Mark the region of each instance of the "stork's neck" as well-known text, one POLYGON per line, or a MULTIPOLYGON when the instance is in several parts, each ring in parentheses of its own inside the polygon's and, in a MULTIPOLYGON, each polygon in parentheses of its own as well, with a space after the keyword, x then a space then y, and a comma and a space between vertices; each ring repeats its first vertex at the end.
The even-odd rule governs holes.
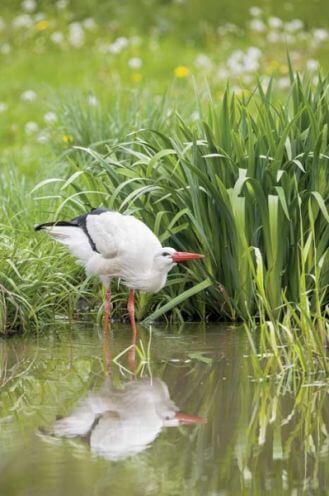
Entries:
POLYGON ((162 270, 157 267, 152 266, 152 269, 125 279, 126 284, 130 287, 139 290, 152 293, 155 293, 159 291, 165 286, 168 272, 167 270, 162 270))
POLYGON ((159 291, 165 286, 168 272, 166 271, 156 270, 152 270, 154 271, 150 271, 150 274, 146 275, 145 281, 146 283, 147 289, 144 290, 147 292, 155 293, 159 291))

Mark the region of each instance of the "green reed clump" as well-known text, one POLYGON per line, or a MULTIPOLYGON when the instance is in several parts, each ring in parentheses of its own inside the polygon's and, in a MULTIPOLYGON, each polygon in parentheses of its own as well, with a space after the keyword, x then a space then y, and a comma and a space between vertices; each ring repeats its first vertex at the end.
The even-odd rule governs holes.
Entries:
POLYGON ((63 256, 58 247, 47 240, 36 239, 34 232, 34 226, 39 213, 36 203, 31 199, 30 188, 24 179, 18 180, 13 172, 8 171, 1 174, 0 193, 2 200, 2 213, 0 223, 0 336, 14 330, 27 331, 35 330, 42 321, 54 320, 54 315, 66 317, 72 313, 71 308, 79 292, 76 286, 83 272, 76 266, 69 256, 63 256))
POLYGON ((191 318, 249 319, 263 316, 273 322, 283 319, 290 303, 296 320, 305 324, 315 315, 320 316, 328 303, 329 259, 328 254, 329 236, 328 79, 320 78, 316 86, 291 71, 291 88, 284 102, 276 98, 272 82, 265 93, 260 84, 252 95, 239 98, 228 89, 220 101, 215 101, 210 97, 208 102, 200 104, 201 118, 192 124, 178 116, 175 124, 165 133, 155 127, 133 132, 124 142, 99 146, 85 142, 83 146, 73 148, 69 156, 69 172, 66 180, 58 178, 55 218, 73 215, 92 206, 101 205, 136 215, 148 224, 165 244, 172 244, 175 248, 199 251, 206 255, 204 263, 196 263, 179 272, 172 273, 167 288, 154 298, 144 295, 140 298, 139 316, 154 319, 171 309, 191 318))

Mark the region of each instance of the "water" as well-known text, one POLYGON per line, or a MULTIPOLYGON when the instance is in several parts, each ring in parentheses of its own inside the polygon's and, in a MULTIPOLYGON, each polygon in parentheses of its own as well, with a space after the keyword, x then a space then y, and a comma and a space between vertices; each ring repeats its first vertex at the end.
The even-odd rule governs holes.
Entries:
POLYGON ((259 495, 328 494, 329 481, 328 388, 324 382, 303 383, 288 373, 261 381, 253 369, 248 342, 243 330, 230 327, 186 325, 182 328, 153 329, 151 339, 148 331, 140 327, 141 348, 135 359, 127 352, 117 356, 130 345, 129 327, 114 325, 111 338, 111 361, 106 347, 107 361, 110 365, 110 373, 105 373, 102 338, 97 330, 84 325, 73 328, 58 325, 41 337, 0 340, 0 357, 2 384, 0 399, 0 496, 107 495, 259 495), (180 426, 174 416, 174 404, 182 412, 198 417, 195 423, 180 426))

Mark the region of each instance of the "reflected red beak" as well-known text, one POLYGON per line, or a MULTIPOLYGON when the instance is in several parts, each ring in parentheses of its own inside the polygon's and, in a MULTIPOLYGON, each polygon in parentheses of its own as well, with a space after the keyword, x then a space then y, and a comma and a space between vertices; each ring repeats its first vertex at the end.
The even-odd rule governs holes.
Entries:
POLYGON ((206 424, 207 422, 207 418, 203 417, 195 416, 183 413, 184 412, 179 412, 175 414, 175 418, 178 420, 180 424, 206 424))
POLYGON ((178 263, 191 260, 204 258, 204 255, 196 253, 184 252, 176 252, 172 255, 172 259, 174 263, 178 263))

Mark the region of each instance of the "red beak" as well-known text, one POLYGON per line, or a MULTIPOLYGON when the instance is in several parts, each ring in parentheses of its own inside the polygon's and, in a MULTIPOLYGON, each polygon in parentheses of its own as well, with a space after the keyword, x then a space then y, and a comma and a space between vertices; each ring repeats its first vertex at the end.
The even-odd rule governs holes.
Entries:
POLYGON ((175 414, 175 418, 182 424, 206 424, 207 422, 207 418, 203 417, 195 416, 187 414, 180 412, 179 412, 175 414))
POLYGON ((204 258, 204 255, 196 253, 184 252, 176 252, 172 255, 172 259, 174 263, 178 263, 191 260, 204 258))

